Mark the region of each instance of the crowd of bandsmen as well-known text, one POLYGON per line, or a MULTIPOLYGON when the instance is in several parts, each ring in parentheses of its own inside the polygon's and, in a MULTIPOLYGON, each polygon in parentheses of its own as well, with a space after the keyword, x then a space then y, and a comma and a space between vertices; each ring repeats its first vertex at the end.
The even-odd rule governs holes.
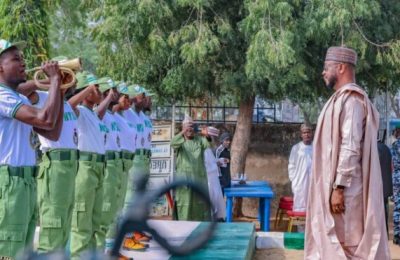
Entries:
MULTIPOLYGON (((131 194, 134 190, 128 176, 134 176, 135 172, 149 173, 152 124, 147 112, 151 110, 151 94, 142 87, 115 81, 108 77, 99 78, 90 72, 83 71, 76 74, 77 85, 67 89, 60 88, 62 78, 57 61, 44 62, 41 67, 48 78, 49 87, 47 91, 40 90, 32 80, 26 81, 25 63, 21 52, 22 44, 13 44, 5 40, 0 40, 0 257, 13 259, 20 250, 32 246, 37 221, 40 225, 38 252, 46 252, 69 247, 72 259, 79 258, 81 253, 90 249, 108 250, 112 247, 118 215, 125 208, 129 207, 131 194), (38 134, 42 156, 39 164, 37 164, 32 136, 34 132, 38 134)), ((133 249, 145 249, 146 245, 140 242, 150 239, 144 234, 135 232, 123 243, 133 249)))

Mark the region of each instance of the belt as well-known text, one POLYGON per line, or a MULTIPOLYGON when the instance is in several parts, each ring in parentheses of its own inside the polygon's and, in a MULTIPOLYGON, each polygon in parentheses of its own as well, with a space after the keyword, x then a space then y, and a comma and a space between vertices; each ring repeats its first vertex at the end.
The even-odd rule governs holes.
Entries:
POLYGON ((123 159, 132 160, 134 159, 134 156, 135 154, 131 152, 125 151, 123 151, 121 152, 122 156, 123 159))
POLYGON ((44 153, 49 157, 50 160, 64 161, 73 160, 77 160, 78 156, 78 151, 76 150, 51 150, 44 153))
POLYGON ((105 155, 98 154, 96 153, 86 152, 80 151, 79 154, 79 160, 82 161, 89 161, 104 162, 105 160, 105 155))
POLYGON ((144 155, 150 157, 151 157, 151 150, 145 149, 136 149, 135 154, 136 155, 144 155))
POLYGON ((16 167, 8 166, 8 172, 10 176, 15 176, 23 178, 28 176, 32 176, 33 178, 37 177, 37 167, 35 166, 26 166, 16 167))
POLYGON ((105 159, 108 160, 112 160, 119 159, 121 158, 121 154, 120 152, 108 151, 107 151, 105 155, 105 159))

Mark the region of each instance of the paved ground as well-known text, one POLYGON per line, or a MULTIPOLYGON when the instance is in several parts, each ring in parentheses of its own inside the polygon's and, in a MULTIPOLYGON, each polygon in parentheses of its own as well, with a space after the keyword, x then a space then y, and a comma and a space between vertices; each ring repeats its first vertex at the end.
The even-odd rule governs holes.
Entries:
MULTIPOLYGON (((286 259, 291 260, 302 260, 304 257, 304 251, 302 250, 273 249, 269 249, 265 250, 257 250, 253 260, 262 260, 266 259, 271 260, 282 260, 286 259)), ((400 246, 394 245, 390 239, 390 247, 391 255, 393 260, 400 260, 400 246)), ((392 240, 393 223, 392 216, 393 207, 393 203, 389 203, 389 236, 392 240)), ((244 218, 235 219, 235 221, 247 221, 255 223, 257 230, 259 227, 259 223, 256 219, 252 218, 242 217, 244 218)), ((288 224, 284 223, 276 229, 271 230, 273 231, 285 231, 288 224)), ((271 221, 271 228, 273 228, 273 221, 271 221)))
MULTIPOLYGON (((304 251, 302 250, 273 249, 268 249, 266 250, 257 250, 252 260, 286 260, 284 259, 293 260, 302 260, 304 257, 304 251)), ((391 255, 393 260, 400 260, 400 246, 393 245, 392 241, 390 241, 390 247, 391 255)), ((393 222, 392 217, 393 203, 390 203, 389 208, 389 236, 391 240, 392 238, 393 222)), ((233 221, 254 222, 258 231, 259 229, 259 223, 257 219, 253 218, 245 217, 244 217, 233 220, 233 221)), ((287 227, 287 223, 282 223, 282 225, 276 229, 272 229, 272 231, 285 231, 287 227)), ((273 228, 273 218, 271 221, 271 228, 273 228)), ((271 216, 272 218, 275 216, 271 216)))
MULTIPOLYGON (((271 260, 286 260, 284 259, 293 260, 303 260, 304 256, 304 251, 302 250, 295 250, 273 249, 269 249, 267 250, 257 250, 253 260, 262 260, 266 259, 271 260)), ((400 247, 392 244, 392 242, 390 242, 390 247, 392 258, 394 260, 400 260, 400 247)))

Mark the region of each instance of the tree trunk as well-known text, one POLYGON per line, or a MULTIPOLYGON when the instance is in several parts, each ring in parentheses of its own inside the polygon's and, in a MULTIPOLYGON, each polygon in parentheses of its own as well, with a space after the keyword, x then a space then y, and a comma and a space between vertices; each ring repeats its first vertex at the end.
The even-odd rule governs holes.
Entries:
MULTIPOLYGON (((255 96, 252 96, 246 100, 242 100, 239 106, 239 113, 237 121, 235 133, 232 141, 231 150, 231 174, 234 179, 238 173, 245 173, 246 158, 250 141, 251 128, 252 124, 253 111, 255 100, 255 96)), ((242 199, 238 199, 234 209, 234 216, 236 217, 243 216, 242 209, 242 199)))
POLYGON ((310 114, 310 108, 305 107, 299 103, 298 105, 300 109, 303 114, 304 119, 304 123, 311 125, 310 114))

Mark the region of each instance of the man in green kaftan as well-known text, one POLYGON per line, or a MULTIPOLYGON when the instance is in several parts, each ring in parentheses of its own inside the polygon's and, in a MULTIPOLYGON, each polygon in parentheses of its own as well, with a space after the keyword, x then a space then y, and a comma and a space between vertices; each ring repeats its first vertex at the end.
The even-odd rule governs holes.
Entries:
MULTIPOLYGON (((182 131, 172 138, 171 147, 174 148, 177 153, 176 165, 177 166, 175 179, 180 180, 184 180, 198 184, 208 192, 207 187, 207 175, 204 163, 204 151, 210 146, 204 137, 196 136, 193 127, 193 121, 190 117, 186 117, 182 125, 182 131)), ((175 193, 175 215, 178 220, 201 221, 206 221, 210 219, 210 210, 205 201, 203 200, 189 188, 178 188, 175 193)))

